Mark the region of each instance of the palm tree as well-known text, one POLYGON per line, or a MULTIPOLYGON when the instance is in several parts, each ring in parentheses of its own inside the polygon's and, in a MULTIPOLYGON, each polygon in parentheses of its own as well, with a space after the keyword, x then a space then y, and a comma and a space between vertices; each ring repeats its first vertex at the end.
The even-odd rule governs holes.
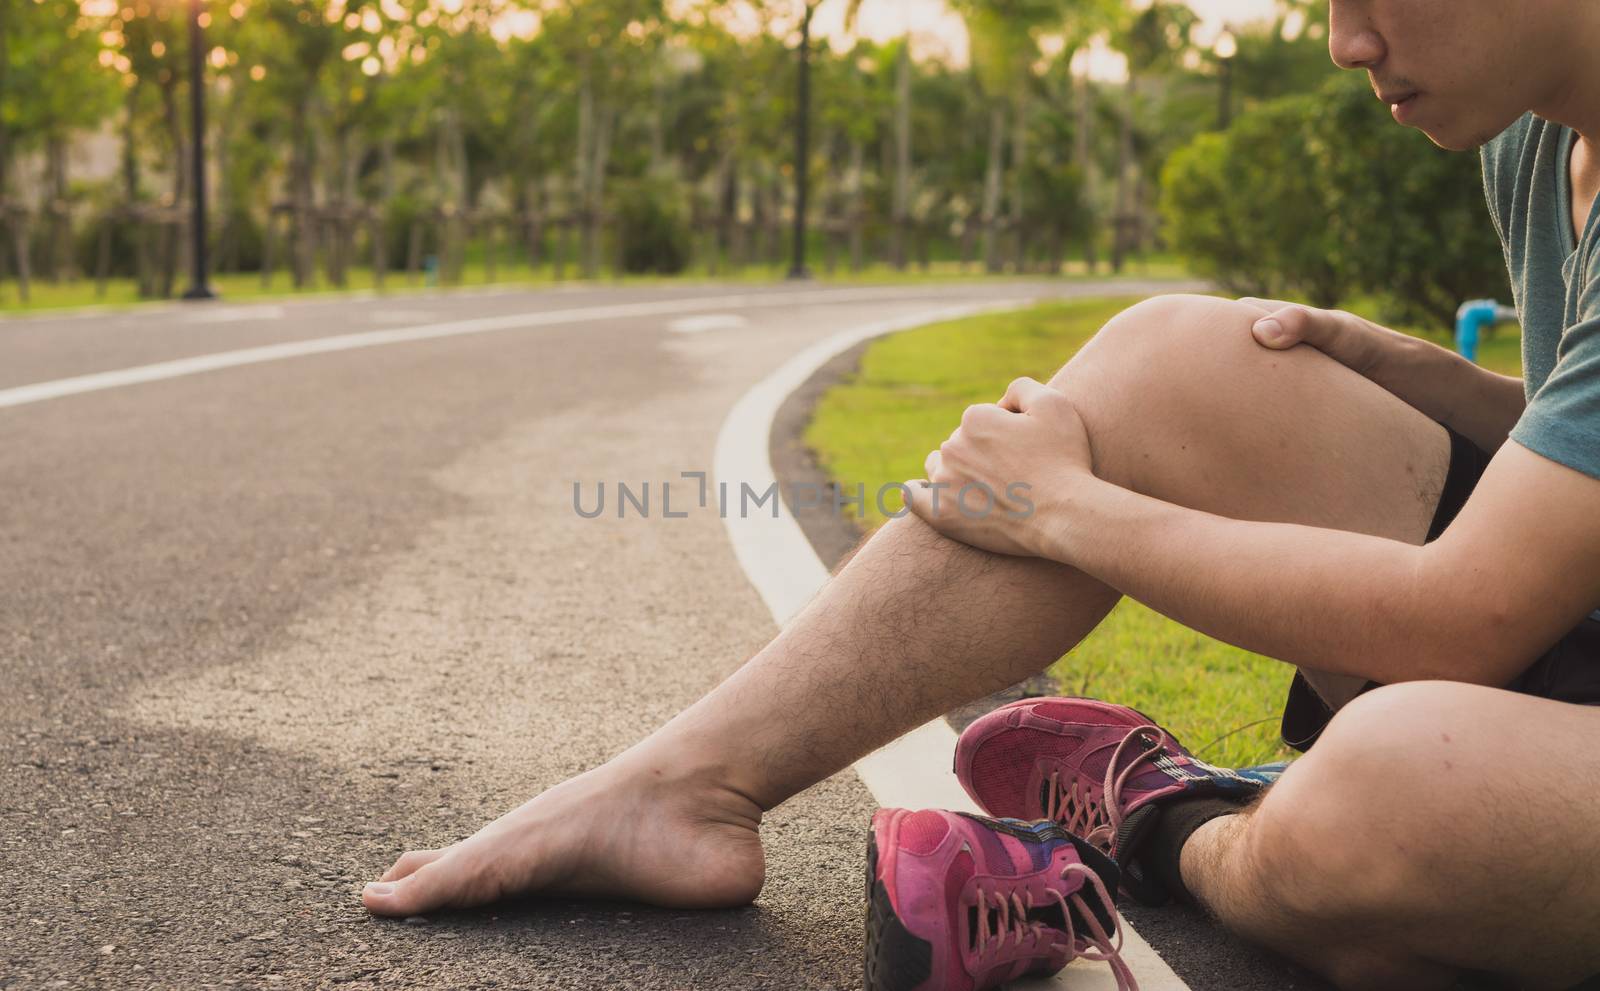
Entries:
POLYGON ((1157 0, 1146 9, 1128 13, 1114 31, 1114 44, 1127 57, 1127 76, 1124 88, 1118 148, 1117 186, 1112 257, 1113 270, 1120 273, 1129 247, 1137 249, 1142 240, 1141 195, 1142 183, 1135 159, 1135 106, 1141 79, 1146 75, 1175 67, 1182 52, 1190 46, 1190 33, 1197 17, 1186 5, 1169 0, 1157 0))
POLYGON ((1086 25, 1099 24, 1116 5, 1109 0, 956 0, 955 6, 968 26, 974 73, 989 103, 988 152, 982 203, 984 258, 989 272, 1001 270, 997 229, 1005 181, 1005 148, 1009 139, 1011 176, 1008 214, 1014 233, 1014 264, 1021 266, 1023 226, 1027 216, 1022 175, 1028 153, 1029 104, 1034 85, 1033 68, 1041 53, 1038 40, 1046 33, 1063 32, 1071 36, 1083 34, 1086 25))
MULTIPOLYGON (((912 87, 911 32, 908 18, 904 35, 896 49, 895 62, 895 97, 892 127, 895 163, 891 207, 891 261, 897 270, 905 270, 907 258, 906 242, 909 217, 912 146, 911 124, 912 104, 912 87)), ((846 28, 852 30, 863 0, 850 0, 845 19, 846 28)))

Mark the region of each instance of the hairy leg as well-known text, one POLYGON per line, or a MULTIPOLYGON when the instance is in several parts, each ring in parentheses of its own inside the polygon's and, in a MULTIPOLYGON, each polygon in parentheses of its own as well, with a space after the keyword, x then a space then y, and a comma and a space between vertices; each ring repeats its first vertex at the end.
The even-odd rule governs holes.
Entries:
POLYGON ((1564 988, 1600 971, 1600 877, 1590 867, 1600 856, 1600 769, 1585 757, 1600 729, 1600 710, 1457 683, 1414 682, 1373 690, 1340 711, 1311 752, 1291 768, 1251 813, 1214 819, 1195 833, 1181 854, 1185 883, 1224 924, 1324 973, 1342 987, 1449 988, 1461 971, 1485 971, 1530 987, 1564 988))
MULTIPOLYGON (((748 901, 760 890, 762 858, 756 831, 762 812, 929 718, 1036 673, 1080 641, 1116 603, 1119 593, 1080 571, 1053 562, 994 555, 948 540, 911 516, 881 527, 779 635, 711 693, 608 764, 542 794, 451 849, 407 853, 363 899, 375 913, 408 914, 526 891, 619 895, 675 905, 724 905, 748 901), (625 823, 642 811, 651 815, 651 848, 625 823)), ((1272 352, 1255 345, 1247 328, 1259 313, 1239 303, 1180 295, 1149 300, 1112 319, 1052 380, 1076 399, 1090 433, 1097 475, 1163 499, 1241 518, 1291 521, 1421 541, 1442 483, 1449 449, 1442 428, 1383 390, 1311 348, 1272 352)))

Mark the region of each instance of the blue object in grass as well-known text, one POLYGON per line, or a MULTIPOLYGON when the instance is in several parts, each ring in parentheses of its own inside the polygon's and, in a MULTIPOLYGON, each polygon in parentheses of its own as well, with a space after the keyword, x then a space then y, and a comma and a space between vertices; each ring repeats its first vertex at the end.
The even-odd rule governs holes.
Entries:
POLYGON ((1502 305, 1493 299, 1477 299, 1464 302, 1458 308, 1456 316, 1455 339, 1458 352, 1471 361, 1475 361, 1481 330, 1501 322, 1517 321, 1518 315, 1514 308, 1502 305))

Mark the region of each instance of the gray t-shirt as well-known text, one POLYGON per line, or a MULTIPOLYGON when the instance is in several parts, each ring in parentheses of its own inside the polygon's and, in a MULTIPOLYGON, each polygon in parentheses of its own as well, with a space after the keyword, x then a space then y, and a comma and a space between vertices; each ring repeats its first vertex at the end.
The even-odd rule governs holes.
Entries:
POLYGON ((1577 242, 1573 243, 1568 162, 1573 134, 1570 128, 1527 114, 1481 149, 1481 159, 1488 208, 1501 240, 1523 330, 1522 355, 1527 407, 1509 435, 1526 449, 1600 479, 1600 230, 1592 210, 1577 242))

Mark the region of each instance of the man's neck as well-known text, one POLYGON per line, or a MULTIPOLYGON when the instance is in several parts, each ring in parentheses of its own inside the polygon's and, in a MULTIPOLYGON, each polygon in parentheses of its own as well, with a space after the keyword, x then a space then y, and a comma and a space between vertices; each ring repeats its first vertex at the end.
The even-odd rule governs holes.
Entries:
POLYGON ((1600 63, 1594 56, 1600 50, 1600 20, 1587 16, 1582 24, 1574 25, 1562 41, 1563 48, 1570 57, 1563 60, 1570 69, 1559 73, 1551 91, 1532 108, 1537 116, 1571 127, 1589 148, 1600 148, 1600 63))

